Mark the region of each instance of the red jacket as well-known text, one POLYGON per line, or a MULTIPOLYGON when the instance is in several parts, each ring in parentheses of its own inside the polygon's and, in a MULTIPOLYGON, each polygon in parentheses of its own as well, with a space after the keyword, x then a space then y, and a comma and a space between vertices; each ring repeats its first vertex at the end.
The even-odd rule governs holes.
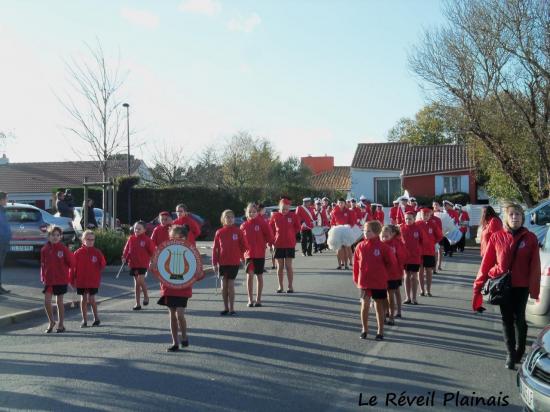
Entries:
POLYGON ((395 257, 395 264, 393 265, 391 270, 388 274, 388 280, 399 280, 403 278, 403 270, 408 253, 402 240, 398 237, 394 237, 388 241, 383 243, 388 246, 391 250, 395 257))
POLYGON ((422 231, 421 233, 422 243, 422 255, 431 256, 435 256, 435 244, 439 242, 443 237, 442 231, 437 224, 435 220, 430 219, 427 223, 422 220, 417 223, 419 227, 422 231))
POLYGON ((481 290, 484 284, 489 277, 496 278, 508 270, 511 269, 511 273, 512 287, 528 287, 531 298, 538 299, 540 290, 541 269, 538 242, 537 236, 523 227, 514 235, 508 229, 503 229, 493 234, 489 241, 479 269, 477 277, 474 283, 473 309, 477 310, 482 304, 481 290), (516 247, 518 247, 516 254, 515 259, 510 268, 511 261, 516 247))
POLYGON ((384 211, 382 210, 378 211, 378 209, 374 214, 374 220, 378 220, 381 224, 384 224, 385 216, 384 211))
POLYGON ((331 220, 330 222, 331 226, 341 225, 345 225, 347 224, 353 226, 354 224, 355 213, 351 213, 349 209, 345 206, 343 210, 338 206, 333 209, 331 216, 331 220))
MULTIPOLYGON (((470 218, 468 213, 465 211, 461 211, 461 212, 459 215, 459 221, 460 223, 469 222, 470 218)), ((468 227, 466 226, 461 225, 460 227, 460 231, 463 233, 465 233, 468 231, 468 227)))
POLYGON ((447 212, 450 217, 454 220, 455 224, 459 224, 459 216, 457 211, 453 209, 447 209, 447 212))
POLYGON ((441 219, 433 214, 432 213, 429 220, 435 223, 438 227, 441 232, 442 232, 442 223, 441 219))
POLYGON ((301 224, 301 230, 310 230, 313 228, 314 224, 313 220, 315 215, 314 211, 312 208, 302 205, 297 207, 295 213, 298 219, 301 224))
POLYGON ((381 242, 379 238, 375 238, 369 240, 365 239, 358 244, 354 253, 353 276, 353 280, 357 287, 361 289, 387 289, 387 282, 389 278, 389 274, 397 263, 394 255, 389 247, 381 242))
POLYGON ((195 245, 195 239, 199 236, 201 232, 201 228, 199 224, 190 216, 181 216, 174 221, 172 225, 181 225, 179 226, 187 225, 189 229, 189 232, 187 236, 187 240, 193 245, 195 245))
POLYGON ((273 212, 269 225, 274 236, 274 241, 273 243, 276 248, 294 248, 296 244, 296 236, 300 229, 300 223, 295 214, 288 213, 284 215, 279 212, 273 212))
POLYGON ((148 268, 150 263, 150 259, 156 248, 155 243, 144 233, 138 236, 134 235, 130 236, 124 248, 123 257, 127 262, 130 268, 148 268))
POLYGON ((401 234, 405 247, 407 251, 407 256, 405 260, 405 264, 421 264, 422 260, 422 234, 423 230, 419 226, 420 222, 416 222, 410 225, 404 224, 400 225, 401 234))
POLYGON ((169 233, 171 226, 172 225, 163 225, 159 224, 159 225, 155 227, 152 233, 151 238, 157 247, 164 242, 168 240, 169 240, 169 233))
POLYGON ((47 286, 61 285, 65 285, 69 283, 69 271, 74 265, 74 254, 61 242, 54 244, 48 242, 41 248, 41 270, 40 275, 42 283, 47 286))
POLYGON ((185 297, 189 298, 192 297, 192 286, 185 288, 175 288, 167 286, 163 283, 160 283, 160 296, 163 297, 169 296, 178 297, 185 297))
POLYGON ((398 206, 395 219, 396 224, 399 225, 405 223, 405 214, 408 212, 415 212, 415 211, 414 207, 410 205, 405 205, 404 209, 400 206, 398 206))
POLYGON ((214 266, 219 265, 229 265, 234 266, 239 265, 247 248, 243 235, 239 228, 233 225, 225 226, 217 230, 215 235, 212 256, 212 263, 214 266))
POLYGON ((71 284, 77 288, 99 288, 101 280, 101 273, 106 266, 106 262, 104 256, 100 250, 94 247, 81 246, 74 254, 74 266, 70 272, 70 278, 71 284))
POLYGON ((254 219, 250 219, 244 222, 240 227, 240 229, 243 234, 247 248, 247 249, 244 255, 245 258, 265 258, 266 244, 273 244, 273 234, 268 224, 263 217, 257 215, 254 219))
POLYGON ((352 217, 354 224, 355 225, 360 225, 360 221, 363 217, 365 213, 362 212, 360 208, 360 207, 355 206, 357 207, 351 208, 349 210, 352 215, 352 217))
POLYGON ((481 236, 480 251, 481 256, 483 257, 488 244, 489 240, 492 235, 498 231, 502 230, 503 226, 501 219, 497 217, 492 217, 487 224, 483 227, 481 236))

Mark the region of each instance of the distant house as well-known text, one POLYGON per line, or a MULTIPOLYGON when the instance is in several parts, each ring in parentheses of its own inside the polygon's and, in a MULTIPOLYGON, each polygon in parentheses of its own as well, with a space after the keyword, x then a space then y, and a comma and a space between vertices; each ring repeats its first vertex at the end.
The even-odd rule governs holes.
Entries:
POLYGON ((311 186, 316 190, 319 195, 329 191, 338 191, 343 192, 347 195, 351 192, 350 166, 334 166, 334 157, 330 156, 325 156, 317 157, 309 156, 301 158, 301 163, 309 168, 313 174, 310 179, 311 186))
MULTIPOLYGON (((78 187, 82 185, 85 177, 91 182, 102 182, 102 176, 99 161, 51 162, 21 163, 12 163, 4 156, 0 161, 0 190, 9 193, 9 199, 17 202, 32 204, 43 209, 50 209, 55 206, 53 202, 52 189, 59 188, 78 187)), ((145 163, 138 159, 133 159, 130 163, 130 174, 147 180, 151 180, 151 174, 145 163)), ((114 160, 109 162, 109 176, 114 178, 127 175, 127 160, 114 160)))
POLYGON ((468 155, 465 145, 413 145, 405 143, 372 143, 372 144, 358 144, 351 166, 351 191, 354 196, 364 195, 371 200, 389 206, 393 200, 406 190, 412 195, 432 198, 436 195, 447 193, 462 192, 468 193, 473 204, 477 201, 473 164, 468 155))

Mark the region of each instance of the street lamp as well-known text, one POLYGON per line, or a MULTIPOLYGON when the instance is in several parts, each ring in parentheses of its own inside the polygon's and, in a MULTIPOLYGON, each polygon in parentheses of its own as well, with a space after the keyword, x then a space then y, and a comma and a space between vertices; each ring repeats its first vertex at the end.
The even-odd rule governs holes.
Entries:
MULTIPOLYGON (((129 178, 130 176, 130 142, 129 119, 129 104, 124 102, 122 106, 126 108, 127 114, 127 172, 129 178)), ((127 196, 128 212, 128 224, 132 225, 131 224, 131 188, 129 180, 128 183, 127 192, 128 198, 127 196)))

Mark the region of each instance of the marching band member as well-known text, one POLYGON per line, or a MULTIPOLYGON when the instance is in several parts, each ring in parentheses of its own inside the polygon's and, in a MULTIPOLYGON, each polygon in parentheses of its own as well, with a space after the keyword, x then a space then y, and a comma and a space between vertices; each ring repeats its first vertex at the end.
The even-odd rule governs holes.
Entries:
POLYGON ((322 235, 314 235, 314 253, 319 253, 327 247, 326 242, 326 234, 330 226, 330 221, 322 205, 322 201, 318 198, 315 203, 314 218, 315 227, 319 228, 321 229, 312 229, 315 230, 322 230, 322 235))
POLYGON ((455 209, 454 211, 454 207, 453 203, 447 200, 444 200, 443 203, 445 210, 449 215, 455 222, 455 224, 459 225, 459 215, 458 213, 455 209))
POLYGON ((419 212, 420 209, 418 205, 417 201, 415 197, 410 197, 409 200, 409 207, 408 211, 413 211, 415 214, 419 212))
POLYGON ((414 211, 413 207, 412 206, 408 204, 409 199, 405 196, 400 196, 402 197, 398 198, 399 203, 397 211, 396 222, 397 226, 398 225, 405 223, 405 214, 409 211, 414 211))
POLYGON ((339 198, 337 206, 333 210, 331 214, 331 230, 329 231, 328 244, 330 249, 339 251, 337 253, 338 265, 337 269, 340 270, 345 266, 346 271, 350 268, 346 265, 352 253, 351 250, 351 246, 355 241, 351 227, 355 224, 354 221, 355 216, 350 213, 343 198, 339 198))
POLYGON ((401 299, 400 288, 402 284, 404 263, 406 259, 407 252, 400 236, 399 226, 391 225, 383 226, 380 238, 384 244, 389 246, 396 259, 396 264, 388 274, 388 288, 387 312, 389 316, 388 325, 394 325, 394 318, 401 318, 401 299))
POLYGON ((361 195, 360 198, 360 203, 364 205, 365 205, 365 207, 367 215, 365 216, 364 217, 364 222, 367 222, 371 220, 375 220, 375 219, 372 214, 372 210, 371 203, 364 195, 361 195))
POLYGON ((169 212, 164 211, 159 214, 158 221, 159 219, 159 224, 154 229, 152 233, 151 238, 157 247, 164 242, 170 239, 169 233, 172 223, 172 218, 169 212))
POLYGON ((311 206, 311 198, 307 197, 303 199, 303 204, 297 207, 296 212, 295 212, 298 219, 301 224, 300 233, 301 237, 302 256, 312 256, 312 252, 313 240, 312 230, 314 226, 314 217, 313 219, 314 212, 311 206))
MULTIPOLYGON (((437 270, 442 270, 443 256, 443 252, 446 246, 447 239, 443 237, 440 242, 435 245, 436 249, 436 264, 437 270)), ((440 205, 437 201, 433 201, 432 206, 433 210, 432 215, 430 219, 435 220, 442 233, 443 232, 442 227, 442 222, 439 216, 443 213, 440 205)), ((434 268, 434 273, 437 273, 435 269, 434 268)), ((422 275, 422 273, 419 274, 422 275)))
POLYGON ((326 219, 326 222, 328 222, 326 226, 330 226, 331 214, 333 208, 328 198, 324 197, 322 200, 322 209, 324 213, 324 215, 323 219, 326 219))
POLYGON ((392 202, 393 204, 392 209, 391 207, 389 215, 390 219, 390 223, 393 224, 397 224, 397 218, 399 207, 399 199, 398 201, 397 199, 392 202))
POLYGON ((463 253, 465 248, 466 236, 469 229, 469 223, 470 219, 469 215, 463 208, 461 204, 455 204, 455 209, 459 214, 459 222, 460 226, 459 228, 462 233, 461 240, 457 244, 457 250, 463 253))
POLYGON ((228 314, 235 315, 234 304, 235 296, 234 281, 238 273, 241 261, 244 260, 244 254, 247 249, 243 235, 239 228, 234 225, 235 216, 233 211, 228 209, 223 211, 220 220, 223 227, 217 230, 214 239, 212 255, 212 264, 216 273, 220 276, 222 284, 222 295, 224 306, 224 310, 219 313, 223 316, 228 314))
POLYGON ((187 240, 194 246, 196 245, 195 239, 200 236, 201 230, 200 226, 191 216, 188 207, 184 204, 178 204, 176 207, 176 213, 178 217, 176 219, 173 223, 173 225, 178 225, 180 226, 187 225, 189 231, 187 236, 187 240))
POLYGON ((380 204, 374 204, 372 205, 376 207, 376 209, 374 213, 374 220, 376 220, 380 222, 382 224, 384 224, 385 215, 383 210, 383 206, 380 204))
POLYGON ((300 223, 295 214, 289 213, 290 209, 290 200, 287 198, 282 198, 279 203, 279 212, 274 212, 270 220, 270 226, 274 235, 275 257, 277 263, 278 285, 277 293, 283 293, 284 289, 284 269, 286 268, 288 283, 287 293, 293 293, 293 260, 295 256, 296 235, 300 230, 300 223))
POLYGON ((410 210, 406 215, 405 221, 406 223, 401 225, 400 228, 405 247, 408 253, 405 262, 405 288, 406 300, 402 303, 409 304, 418 304, 417 300, 418 286, 418 274, 420 266, 422 262, 422 231, 419 227, 419 223, 415 222, 415 214, 410 210))
POLYGON ((497 232, 503 228, 502 222, 498 215, 495 211, 491 206, 487 206, 483 208, 480 224, 482 229, 480 247, 480 253, 482 257, 484 256, 489 240, 493 233, 497 232))
POLYGON ((421 221, 419 222, 419 226, 422 230, 421 234, 422 240, 422 264, 419 273, 420 280, 421 296, 427 296, 431 297, 431 288, 433 271, 435 266, 435 244, 439 242, 443 237, 441 230, 435 221, 431 219, 432 209, 425 207, 421 209, 421 221), (426 277, 424 282, 424 273, 426 277))
POLYGON ((385 302, 387 298, 388 275, 397 263, 395 257, 388 246, 382 243, 379 236, 383 226, 377 221, 368 221, 364 227, 364 240, 358 244, 354 253, 353 276, 353 280, 357 288, 361 289, 361 316, 362 330, 360 338, 366 340, 368 328, 368 318, 370 303, 370 298, 374 299, 375 305, 377 324, 377 332, 375 340, 380 341, 384 339, 383 333, 385 310, 385 302))
POLYGON ((247 219, 240 227, 247 248, 244 255, 245 259, 245 268, 247 275, 247 281, 248 307, 262 307, 261 300, 263 286, 263 277, 265 261, 265 256, 266 244, 273 244, 273 235, 269 226, 263 216, 258 214, 257 207, 254 203, 249 203, 245 211, 247 219), (257 287, 256 302, 253 301, 253 287, 254 275, 256 278, 257 287))

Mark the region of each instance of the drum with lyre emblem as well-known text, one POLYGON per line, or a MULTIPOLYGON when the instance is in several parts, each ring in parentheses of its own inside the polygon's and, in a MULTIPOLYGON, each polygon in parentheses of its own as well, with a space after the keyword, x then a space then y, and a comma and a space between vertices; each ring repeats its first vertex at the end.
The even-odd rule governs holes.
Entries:
POLYGON ((188 241, 184 239, 175 239, 166 241, 159 245, 152 257, 149 269, 160 282, 172 288, 185 288, 190 286, 195 282, 202 279, 205 275, 203 269, 201 257, 197 249, 188 241))

